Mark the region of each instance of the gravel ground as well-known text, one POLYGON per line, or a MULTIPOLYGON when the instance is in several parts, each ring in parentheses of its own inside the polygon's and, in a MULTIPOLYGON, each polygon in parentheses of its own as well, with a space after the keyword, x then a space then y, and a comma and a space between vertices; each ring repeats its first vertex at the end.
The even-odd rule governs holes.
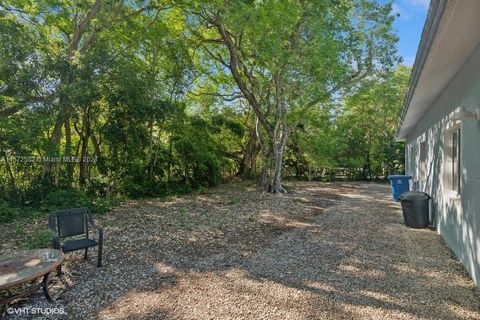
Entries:
MULTIPOLYGON (((480 294, 461 266, 434 231, 408 229, 403 224, 400 206, 390 200, 388 185, 351 183, 353 184, 289 183, 290 193, 282 196, 265 194, 246 184, 224 185, 199 194, 163 201, 153 199, 129 202, 103 218, 106 236, 104 268, 94 268, 94 251, 91 261, 80 261, 80 255, 68 255, 61 281, 54 279, 58 300, 52 305, 64 309, 67 315, 48 318, 90 319, 480 319, 480 294)), ((20 301, 15 307, 49 307, 40 293, 25 301, 20 301)), ((15 239, 3 239, 6 247, 15 249, 15 239)), ((11 319, 28 317, 6 316, 11 319)), ((0 228, 3 236, 8 231, 0 228)))

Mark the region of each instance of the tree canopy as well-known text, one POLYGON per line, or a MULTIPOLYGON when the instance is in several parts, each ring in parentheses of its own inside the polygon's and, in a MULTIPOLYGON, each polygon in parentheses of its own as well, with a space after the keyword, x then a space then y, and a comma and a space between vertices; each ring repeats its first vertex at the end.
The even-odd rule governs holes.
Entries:
POLYGON ((230 74, 242 96, 253 110, 256 134, 261 150, 261 183, 265 190, 276 193, 284 191, 281 185, 281 172, 284 149, 292 128, 310 108, 320 107, 336 93, 351 86, 372 74, 390 69, 397 61, 395 50, 396 37, 391 30, 393 20, 390 4, 382 5, 372 1, 273 1, 219 1, 206 4, 200 3, 192 6, 192 11, 199 19, 193 19, 190 27, 203 52, 204 60, 212 61, 208 73, 230 74))
POLYGON ((216 184, 228 177, 257 178, 264 191, 283 193, 282 177, 293 175, 300 177, 323 177, 339 168, 357 170, 362 178, 380 178, 395 170, 402 170, 402 146, 394 141, 394 128, 410 71, 399 65, 391 4, 369 0, 207 1, 183 0, 131 1, 89 0, 83 1, 5 0, 0 5, 0 187, 4 207, 27 206, 41 208, 59 192, 67 192, 96 201, 108 197, 137 197, 163 195, 216 184))

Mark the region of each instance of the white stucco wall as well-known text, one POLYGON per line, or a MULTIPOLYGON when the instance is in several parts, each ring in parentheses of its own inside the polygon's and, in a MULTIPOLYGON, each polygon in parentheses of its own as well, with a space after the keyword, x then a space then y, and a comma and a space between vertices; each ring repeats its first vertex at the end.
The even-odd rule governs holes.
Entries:
POLYGON ((452 115, 458 107, 463 107, 467 110, 473 111, 480 108, 480 46, 477 46, 473 53, 439 96, 416 127, 406 139, 406 170, 417 182, 417 190, 428 192, 432 197, 431 206, 434 223, 438 231, 463 264, 478 286, 480 286, 480 122, 472 119, 463 120, 459 122, 451 121, 452 115), (446 143, 444 139, 447 128, 455 124, 460 125, 461 131, 461 190, 459 196, 455 196, 449 189, 444 181, 446 143), (420 144, 424 139, 427 143, 427 163, 425 179, 421 179, 419 154, 420 144))

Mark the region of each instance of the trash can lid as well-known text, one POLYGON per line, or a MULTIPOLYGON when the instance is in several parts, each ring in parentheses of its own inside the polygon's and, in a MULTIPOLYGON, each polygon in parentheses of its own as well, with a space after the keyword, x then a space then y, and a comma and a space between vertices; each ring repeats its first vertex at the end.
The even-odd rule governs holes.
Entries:
POLYGON ((400 196, 400 200, 428 200, 432 198, 427 194, 428 193, 417 191, 407 191, 400 196))
POLYGON ((402 178, 406 179, 404 178, 412 179, 412 176, 408 175, 390 175, 389 177, 388 175, 388 179, 402 178))

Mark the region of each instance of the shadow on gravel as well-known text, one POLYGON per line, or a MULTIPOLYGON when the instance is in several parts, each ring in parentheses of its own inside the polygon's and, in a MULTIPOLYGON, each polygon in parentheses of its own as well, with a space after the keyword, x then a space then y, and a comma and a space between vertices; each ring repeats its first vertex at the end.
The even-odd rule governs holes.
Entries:
POLYGON ((163 202, 148 200, 130 203, 105 221, 109 244, 105 249, 105 268, 97 269, 90 264, 73 259, 66 266, 71 284, 59 303, 67 306, 68 318, 135 319, 250 319, 267 318, 298 319, 317 318, 324 319, 393 318, 480 319, 479 294, 437 234, 427 230, 412 230, 403 226, 400 208, 391 201, 388 185, 345 183, 299 183, 291 187, 292 192, 280 197, 261 193, 249 186, 227 189, 215 189, 205 194, 163 202))
MULTIPOLYGON (((325 192, 320 195, 312 188, 305 187, 302 192, 294 191, 291 201, 301 201, 311 213, 320 207, 315 199, 326 198, 337 206, 324 215, 302 217, 301 223, 286 223, 288 227, 275 235, 270 241, 248 255, 229 247, 217 253, 194 259, 175 254, 156 257, 158 261, 181 281, 162 287, 161 269, 142 285, 144 292, 138 288, 123 295, 102 311, 99 315, 131 316, 138 319, 157 318, 161 315, 171 318, 256 318, 260 317, 307 318, 353 318, 390 317, 467 319, 480 318, 478 292, 466 277, 461 266, 453 258, 436 233, 424 230, 410 230, 403 226, 399 206, 391 205, 387 187, 375 185, 331 185, 323 188, 336 196, 330 196, 325 192), (129 313, 125 306, 134 301, 145 310, 145 314, 129 313)), ((278 219, 264 222, 278 223, 278 219)))

